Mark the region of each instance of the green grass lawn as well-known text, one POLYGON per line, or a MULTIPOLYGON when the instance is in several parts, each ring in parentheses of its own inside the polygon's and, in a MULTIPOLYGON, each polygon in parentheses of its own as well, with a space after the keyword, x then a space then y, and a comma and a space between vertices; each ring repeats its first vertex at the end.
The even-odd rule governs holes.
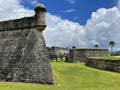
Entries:
MULTIPOLYGON (((100 57, 95 57, 96 59, 101 59, 101 60, 105 59, 114 60, 120 60, 120 56, 98 56, 100 57)), ((94 58, 94 57, 93 57, 93 58, 94 58)))
POLYGON ((0 90, 120 90, 120 73, 111 72, 107 71, 99 70, 91 68, 84 66, 84 63, 73 63, 57 62, 52 62, 52 66, 54 74, 54 76, 56 81, 56 85, 49 85, 33 84, 20 83, 6 82, 0 82, 0 90))

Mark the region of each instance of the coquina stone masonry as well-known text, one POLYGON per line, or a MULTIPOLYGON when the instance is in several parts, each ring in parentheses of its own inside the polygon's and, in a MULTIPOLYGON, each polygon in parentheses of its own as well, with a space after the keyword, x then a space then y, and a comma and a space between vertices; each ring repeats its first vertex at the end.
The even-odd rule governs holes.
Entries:
POLYGON ((54 84, 54 80, 50 62, 49 58, 49 54, 46 47, 42 32, 45 28, 46 27, 45 16, 46 9, 45 9, 44 5, 40 4, 39 4, 35 7, 34 12, 35 10, 35 16, 31 17, 26 17, 24 18, 0 22, 0 81, 22 82, 33 83, 52 84, 54 84))
POLYGON ((120 73, 120 60, 116 60, 104 59, 88 58, 85 65, 91 67, 100 69, 105 70, 111 71, 118 72, 120 73))
POLYGON ((87 60, 87 58, 91 57, 104 56, 110 55, 108 51, 108 49, 103 49, 95 48, 91 49, 93 48, 83 48, 79 49, 73 49, 69 51, 68 62, 76 63, 77 62, 86 62, 87 60))

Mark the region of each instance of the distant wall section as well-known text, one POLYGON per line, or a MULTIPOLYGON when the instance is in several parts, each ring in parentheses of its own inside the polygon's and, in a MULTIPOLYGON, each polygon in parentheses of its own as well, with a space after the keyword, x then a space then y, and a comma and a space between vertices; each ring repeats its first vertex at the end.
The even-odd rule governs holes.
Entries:
POLYGON ((46 48, 48 49, 50 57, 50 59, 55 59, 53 58, 57 59, 56 58, 64 57, 68 55, 68 50, 69 52, 68 48, 58 47, 50 47, 46 48))
POLYGON ((100 69, 111 71, 120 72, 120 60, 112 60, 100 59, 88 58, 87 63, 86 61, 86 66, 87 66, 100 69))
POLYGON ((85 48, 87 49, 73 49, 69 51, 68 62, 86 62, 87 58, 90 57, 103 56, 110 55, 108 51, 108 49, 89 49, 85 48))

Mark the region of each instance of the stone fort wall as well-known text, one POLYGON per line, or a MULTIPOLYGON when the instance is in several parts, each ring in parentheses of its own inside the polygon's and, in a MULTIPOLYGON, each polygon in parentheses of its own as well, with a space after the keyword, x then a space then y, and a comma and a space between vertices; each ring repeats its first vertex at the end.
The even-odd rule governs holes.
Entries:
POLYGON ((107 49, 95 49, 97 48, 93 49, 89 49, 85 48, 86 49, 82 48, 84 49, 73 49, 69 51, 68 62, 86 62, 86 61, 88 57, 92 57, 103 56, 110 55, 107 49))
POLYGON ((120 60, 112 60, 100 59, 88 58, 87 63, 86 61, 86 66, 87 66, 100 69, 107 70, 111 71, 120 72, 120 60))
POLYGON ((69 52, 68 53, 68 48, 58 47, 50 47, 46 48, 48 49, 50 57, 50 59, 54 59, 67 56, 69 52))
POLYGON ((35 16, 31 17, 27 17, 19 19, 6 21, 0 22, 0 81, 7 81, 22 82, 35 83, 50 84, 54 84, 54 80, 51 67, 49 58, 49 54, 46 47, 42 32, 45 28, 46 27, 45 18, 45 9, 43 5, 42 4, 38 4, 35 8, 35 16))

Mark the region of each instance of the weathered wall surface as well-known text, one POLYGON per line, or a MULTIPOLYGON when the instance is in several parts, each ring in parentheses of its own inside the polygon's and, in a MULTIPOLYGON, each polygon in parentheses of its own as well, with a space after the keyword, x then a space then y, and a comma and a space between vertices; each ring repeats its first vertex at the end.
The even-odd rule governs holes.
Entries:
POLYGON ((86 61, 86 66, 87 66, 100 69, 107 70, 111 71, 120 72, 120 60, 106 60, 96 59, 88 58, 87 63, 86 61))
POLYGON ((28 17, 24 18, 13 20, 8 21, 0 22, 0 81, 8 81, 23 82, 34 83, 53 84, 54 82, 52 71, 49 58, 49 54, 46 47, 45 42, 43 37, 42 32, 46 25, 44 23, 44 25, 42 24, 36 25, 36 17, 28 17))
POLYGON ((93 57, 100 56, 104 56, 109 55, 109 53, 107 49, 73 49, 69 51, 68 62, 85 62, 88 57, 93 57))
POLYGON ((12 30, 24 29, 29 28, 27 29, 32 28, 34 28, 36 24, 35 23, 35 17, 26 17, 24 18, 13 20, 6 21, 0 22, 0 31, 5 31, 7 30, 12 31, 10 30, 14 31, 12 30))
POLYGON ((50 48, 48 47, 49 54, 51 59, 54 58, 58 58, 62 57, 67 56, 68 53, 68 49, 67 48, 59 47, 52 47, 50 48))

